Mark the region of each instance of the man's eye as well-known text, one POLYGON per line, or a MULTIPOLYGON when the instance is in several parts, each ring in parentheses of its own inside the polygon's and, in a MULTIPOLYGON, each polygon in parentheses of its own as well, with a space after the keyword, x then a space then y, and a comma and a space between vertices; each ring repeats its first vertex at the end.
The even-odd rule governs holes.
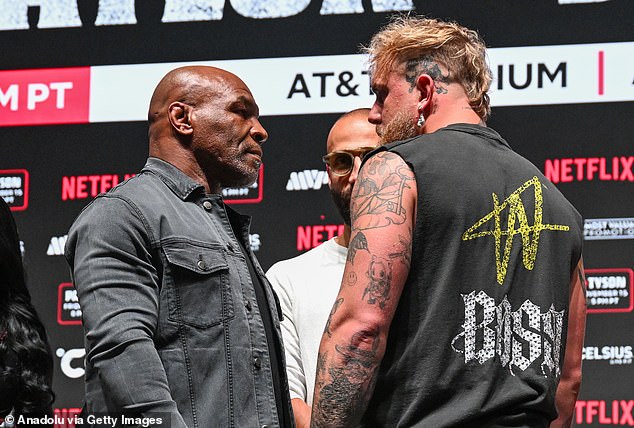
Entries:
POLYGON ((381 89, 378 89, 374 90, 374 94, 375 92, 377 102, 382 103, 385 99, 387 94, 385 90, 381 89))
POLYGON ((245 118, 249 117, 249 110, 243 107, 238 107, 240 108, 236 108, 232 111, 238 115, 243 116, 241 117, 245 118))

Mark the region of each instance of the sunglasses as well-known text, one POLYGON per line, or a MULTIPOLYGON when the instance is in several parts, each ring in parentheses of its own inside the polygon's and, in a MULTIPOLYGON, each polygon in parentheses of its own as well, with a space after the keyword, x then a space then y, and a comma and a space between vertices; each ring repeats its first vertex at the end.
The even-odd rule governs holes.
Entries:
POLYGON ((363 159, 365 155, 377 147, 361 147, 356 149, 340 150, 334 151, 327 154, 322 159, 328 166, 330 170, 334 175, 341 176, 347 175, 353 170, 355 157, 363 159))

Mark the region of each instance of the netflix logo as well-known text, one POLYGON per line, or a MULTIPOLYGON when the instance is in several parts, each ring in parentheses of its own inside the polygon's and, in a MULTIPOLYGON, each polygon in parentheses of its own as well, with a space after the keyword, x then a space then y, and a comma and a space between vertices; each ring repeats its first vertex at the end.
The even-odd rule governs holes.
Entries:
POLYGON ((579 158, 549 159, 545 160, 544 174, 549 180, 556 184, 577 181, 613 181, 630 182, 634 181, 634 156, 621 156, 609 158, 601 157, 579 158))
POLYGON ((577 400, 575 408, 575 422, 577 425, 590 424, 607 425, 612 427, 617 426, 634 426, 634 400, 615 400, 611 401, 601 400, 577 400))
POLYGON ((89 119, 90 67, 79 67, 77 68, 45 69, 0 71, 0 126, 40 125, 45 124, 87 123, 89 119))
POLYGON ((325 224, 320 225, 315 225, 297 226, 297 250, 300 251, 308 250, 317 247, 322 243, 336 236, 343 234, 344 228, 343 224, 325 224))
POLYGON ((62 191, 61 197, 62 201, 93 198, 99 194, 105 192, 114 187, 121 182, 135 175, 136 174, 126 174, 122 176, 114 174, 104 174, 100 175, 63 176, 62 180, 62 191))

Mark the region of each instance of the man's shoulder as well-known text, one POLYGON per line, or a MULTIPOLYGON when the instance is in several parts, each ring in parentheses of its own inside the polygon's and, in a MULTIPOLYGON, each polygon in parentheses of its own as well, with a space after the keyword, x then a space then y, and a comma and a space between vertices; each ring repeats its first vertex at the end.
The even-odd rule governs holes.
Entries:
POLYGON ((148 191, 155 191, 164 186, 160 177, 148 170, 143 170, 137 174, 131 177, 104 193, 100 194, 99 197, 129 198, 134 199, 143 195, 148 196, 148 191))
POLYGON ((127 223, 133 218, 139 219, 141 213, 148 210, 143 207, 149 204, 150 208, 164 198, 160 197, 160 179, 145 172, 141 173, 122 182, 106 192, 100 194, 82 209, 71 226, 71 232, 81 225, 94 225, 98 227, 103 224, 115 222, 123 222, 127 223))
POLYGON ((160 193, 164 190, 167 191, 168 189, 159 177, 148 171, 141 171, 140 173, 120 183, 106 192, 99 194, 86 208, 86 209, 92 205, 98 205, 96 206, 111 204, 118 205, 115 200, 123 201, 129 205, 135 206, 147 203, 153 204, 163 199, 156 193, 160 193))

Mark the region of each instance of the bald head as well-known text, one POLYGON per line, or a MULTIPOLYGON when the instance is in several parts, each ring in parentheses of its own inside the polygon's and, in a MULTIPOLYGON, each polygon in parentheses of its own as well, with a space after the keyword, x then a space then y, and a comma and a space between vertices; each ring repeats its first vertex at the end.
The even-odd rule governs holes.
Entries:
POLYGON ((157 137, 161 134, 160 129, 170 127, 167 118, 170 105, 175 102, 183 103, 188 105, 195 106, 206 97, 213 97, 215 93, 219 92, 229 87, 238 87, 250 92, 244 82, 235 75, 225 70, 208 66, 185 66, 170 71, 160 81, 155 89, 150 102, 148 114, 148 120, 150 127, 150 140, 157 137))
POLYGON ((166 74, 157 86, 151 99, 148 115, 149 127, 149 154, 173 165, 205 186, 208 192, 217 193, 221 188, 249 185, 257 178, 262 159, 262 150, 259 146, 267 139, 268 134, 259 121, 259 109, 250 90, 242 80, 228 71, 208 66, 189 66, 175 69, 166 74))
POLYGON ((368 122, 368 116, 370 109, 364 108, 351 111, 341 116, 331 128, 327 141, 327 151, 332 158, 328 161, 328 168, 329 188, 335 204, 346 225, 342 238, 337 242, 347 247, 350 233, 350 203, 353 186, 356 181, 363 155, 379 144, 379 137, 376 133, 375 126, 368 122))
POLYGON ((329 133, 327 141, 327 153, 336 150, 353 149, 361 147, 373 147, 378 145, 379 141, 375 125, 368 122, 368 115, 371 109, 361 108, 346 113, 339 118, 332 127, 329 133))

